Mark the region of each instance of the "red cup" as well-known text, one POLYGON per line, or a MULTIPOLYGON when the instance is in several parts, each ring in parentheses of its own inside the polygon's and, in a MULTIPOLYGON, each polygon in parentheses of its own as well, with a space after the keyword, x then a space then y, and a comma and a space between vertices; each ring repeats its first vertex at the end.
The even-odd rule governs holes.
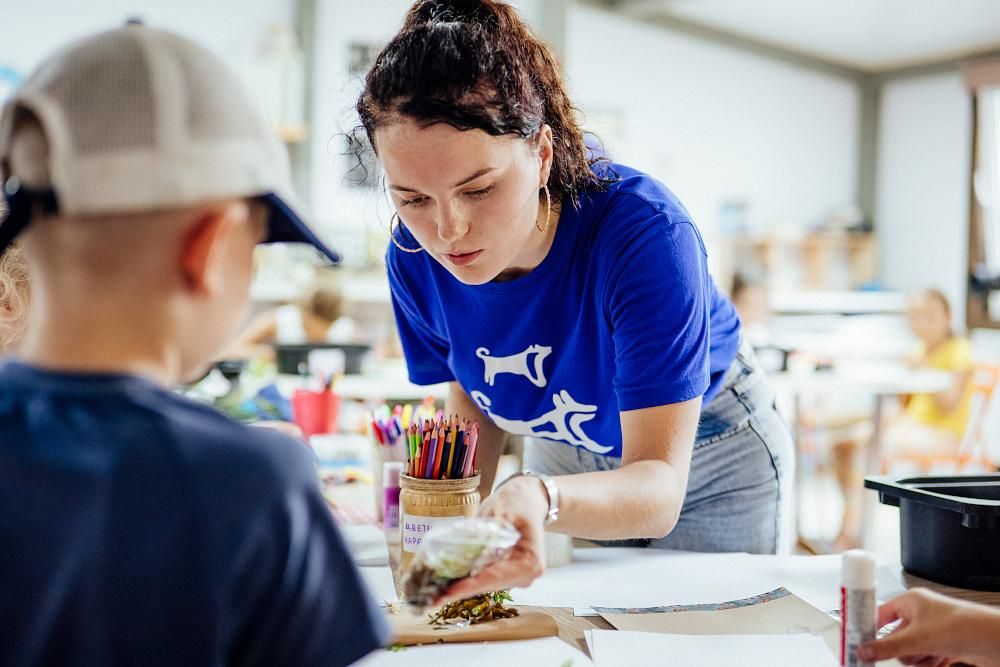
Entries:
POLYGON ((331 433, 336 431, 340 402, 340 397, 331 391, 314 391, 303 389, 297 389, 292 396, 292 408, 294 421, 302 429, 304 437, 308 440, 312 435, 331 433))

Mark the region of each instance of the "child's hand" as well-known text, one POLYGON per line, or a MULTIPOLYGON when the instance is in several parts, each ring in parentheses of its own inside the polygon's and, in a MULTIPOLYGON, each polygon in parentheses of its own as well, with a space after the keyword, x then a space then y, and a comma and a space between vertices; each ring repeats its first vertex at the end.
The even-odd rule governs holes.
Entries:
POLYGON ((902 622, 897 629, 884 638, 866 643, 859 648, 859 656, 864 660, 882 660, 898 657, 903 664, 927 667, 944 667, 958 661, 972 662, 980 667, 1000 666, 1000 650, 997 646, 1000 636, 1000 612, 957 600, 923 589, 913 589, 880 606, 878 613, 878 627, 898 620, 902 622))

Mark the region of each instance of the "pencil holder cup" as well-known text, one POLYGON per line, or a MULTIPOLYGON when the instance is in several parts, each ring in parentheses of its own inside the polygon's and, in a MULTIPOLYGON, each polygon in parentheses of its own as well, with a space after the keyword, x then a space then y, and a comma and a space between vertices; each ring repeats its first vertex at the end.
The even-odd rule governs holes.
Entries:
POLYGON ((302 429, 304 437, 308 440, 312 435, 336 432, 340 403, 340 397, 331 391, 315 391, 300 389, 294 392, 292 399, 292 408, 294 421, 302 429))
POLYGON ((406 571, 415 555, 419 551, 424 535, 434 527, 476 514, 480 503, 479 485, 481 476, 477 473, 467 478, 450 480, 421 479, 405 475, 400 476, 400 520, 401 542, 400 573, 406 571))

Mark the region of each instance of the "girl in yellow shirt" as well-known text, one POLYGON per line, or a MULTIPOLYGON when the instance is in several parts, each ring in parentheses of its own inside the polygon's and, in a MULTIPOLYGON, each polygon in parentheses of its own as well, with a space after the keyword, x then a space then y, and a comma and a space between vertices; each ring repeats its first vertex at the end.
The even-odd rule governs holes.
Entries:
POLYGON ((968 421, 971 396, 972 354, 969 340, 954 333, 951 326, 950 304, 942 292, 935 289, 924 289, 911 294, 907 308, 907 318, 911 329, 920 341, 920 350, 912 361, 916 366, 949 372, 954 375, 954 381, 946 390, 932 394, 916 394, 911 397, 901 414, 887 430, 888 457, 929 457, 954 452, 964 434, 968 421))

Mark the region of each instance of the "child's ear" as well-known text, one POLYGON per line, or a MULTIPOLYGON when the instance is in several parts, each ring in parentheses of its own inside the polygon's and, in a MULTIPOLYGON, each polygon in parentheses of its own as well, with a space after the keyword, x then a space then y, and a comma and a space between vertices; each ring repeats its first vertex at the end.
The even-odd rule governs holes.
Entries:
POLYGON ((245 222, 248 213, 246 205, 241 202, 234 202, 210 209, 200 214, 199 218, 189 231, 183 243, 181 261, 181 267, 185 284, 189 289, 200 295, 208 296, 218 291, 226 278, 226 264, 222 260, 236 230, 245 222))

